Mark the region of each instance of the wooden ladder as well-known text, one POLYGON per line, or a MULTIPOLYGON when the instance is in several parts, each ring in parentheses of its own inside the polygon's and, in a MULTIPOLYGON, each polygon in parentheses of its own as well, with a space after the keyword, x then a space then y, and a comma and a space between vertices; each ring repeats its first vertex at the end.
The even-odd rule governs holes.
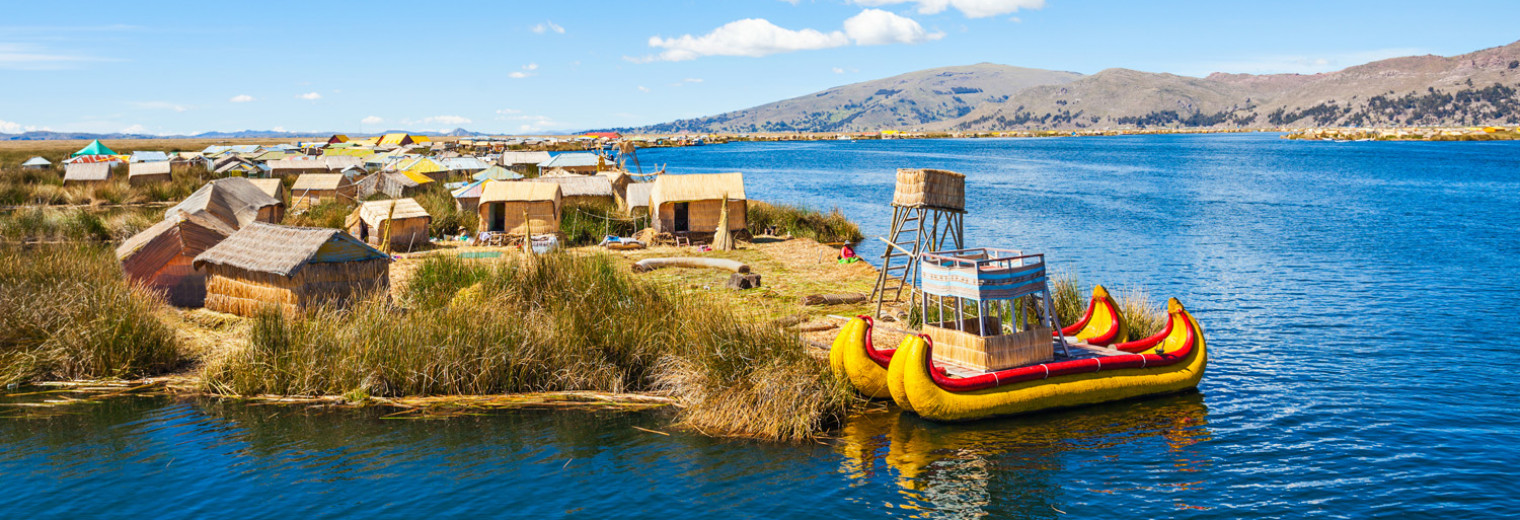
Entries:
POLYGON ((959 213, 921 207, 894 206, 893 222, 888 237, 882 239, 887 245, 871 298, 876 303, 875 316, 880 317, 885 302, 889 300, 895 302, 901 300, 903 290, 915 282, 919 274, 919 258, 921 254, 937 250, 946 242, 953 242, 953 249, 963 248, 963 233, 959 213))

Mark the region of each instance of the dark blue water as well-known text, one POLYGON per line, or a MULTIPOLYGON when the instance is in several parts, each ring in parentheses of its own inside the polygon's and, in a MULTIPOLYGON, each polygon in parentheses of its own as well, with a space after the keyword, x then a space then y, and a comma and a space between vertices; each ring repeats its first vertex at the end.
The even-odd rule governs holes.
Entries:
POLYGON ((325 516, 653 517, 1216 518, 1487 518, 1513 516, 1520 507, 1520 347, 1512 333, 1520 303, 1520 143, 1334 143, 1283 141, 1268 135, 737 144, 641 152, 643 163, 669 163, 672 173, 745 171, 749 198, 840 208, 873 235, 886 231, 895 168, 941 167, 968 174, 968 242, 1048 253, 1051 264, 1090 283, 1147 288, 1155 300, 1178 296, 1201 321, 1210 339, 1211 362, 1199 393, 963 425, 937 425, 886 410, 863 414, 823 444, 785 445, 641 432, 670 429, 665 414, 527 412, 434 421, 400 421, 362 413, 142 399, 70 407, 64 416, 0 409, 0 510, 16 516, 169 518, 325 516))

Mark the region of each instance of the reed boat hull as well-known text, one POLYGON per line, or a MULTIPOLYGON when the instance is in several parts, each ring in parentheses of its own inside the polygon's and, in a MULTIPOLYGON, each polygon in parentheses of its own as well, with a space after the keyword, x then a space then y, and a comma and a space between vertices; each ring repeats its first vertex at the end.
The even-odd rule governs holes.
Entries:
POLYGON ((829 356, 831 369, 836 376, 847 379, 855 390, 863 396, 876 399, 889 399, 891 395, 887 387, 887 373, 888 361, 895 355, 893 350, 881 351, 875 349, 871 342, 873 322, 870 318, 863 316, 851 320, 844 326, 832 345, 829 356))
POLYGON ((964 421, 1074 407, 1179 392, 1196 388, 1204 374, 1207 361, 1207 353, 1201 325, 1174 300, 1170 301, 1169 326, 1164 335, 1126 344, 1136 356, 1120 356, 1113 358, 1116 365, 1133 365, 1137 361, 1166 365, 1107 369, 1068 374, 998 385, 990 388, 956 391, 941 386, 946 378, 931 373, 932 346, 922 337, 911 338, 900 347, 890 363, 886 385, 896 404, 926 419, 949 422, 964 421), (1176 353, 1173 358, 1166 357, 1167 352, 1176 353))

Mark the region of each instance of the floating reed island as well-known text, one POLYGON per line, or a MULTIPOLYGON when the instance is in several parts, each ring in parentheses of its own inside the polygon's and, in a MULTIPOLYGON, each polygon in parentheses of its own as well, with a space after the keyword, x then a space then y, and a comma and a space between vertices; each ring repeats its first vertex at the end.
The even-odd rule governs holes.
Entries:
POLYGON ((1520 139, 1520 127, 1488 126, 1476 127, 1414 127, 1392 128, 1322 128, 1293 130, 1282 137, 1286 139, 1337 141, 1494 141, 1520 139))
MULTIPOLYGON (((139 391, 306 405, 392 407, 415 417, 438 417, 475 409, 524 407, 667 410, 680 424, 705 434, 799 441, 832 431, 866 402, 827 363, 832 342, 853 315, 875 315, 882 323, 871 332, 882 345, 901 340, 926 317, 908 301, 870 298, 882 279, 877 269, 853 256, 853 247, 866 237, 843 214, 748 200, 742 174, 672 175, 638 168, 635 148, 614 140, 589 157, 501 150, 490 141, 438 143, 403 135, 271 145, 222 145, 161 155, 188 164, 132 181, 108 165, 106 185, 73 187, 56 170, 0 162, 0 186, 23 202, 0 213, 0 380, 9 395, 30 394, 34 385, 114 396, 139 391), (103 188, 124 190, 120 201, 94 199, 103 188), (35 198, 51 189, 69 196, 35 198)), ((153 153, 119 154, 93 142, 57 164, 163 162, 153 153)), ((1050 308, 1064 323, 1080 319, 1084 299, 1072 281, 1052 283, 1050 308)), ((1155 307, 1121 301, 1134 307, 1132 323, 1164 323, 1155 307)))

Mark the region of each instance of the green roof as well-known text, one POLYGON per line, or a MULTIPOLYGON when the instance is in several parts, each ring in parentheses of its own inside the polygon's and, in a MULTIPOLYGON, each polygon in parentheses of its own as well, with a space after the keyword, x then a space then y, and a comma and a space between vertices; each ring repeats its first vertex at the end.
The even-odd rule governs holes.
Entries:
POLYGON ((98 140, 98 139, 93 141, 88 145, 71 155, 71 157, 86 155, 119 155, 104 145, 98 140))
POLYGON ((482 181, 486 180, 503 181, 522 179, 524 177, 517 173, 498 166, 494 166, 477 173, 473 176, 473 180, 482 181))

